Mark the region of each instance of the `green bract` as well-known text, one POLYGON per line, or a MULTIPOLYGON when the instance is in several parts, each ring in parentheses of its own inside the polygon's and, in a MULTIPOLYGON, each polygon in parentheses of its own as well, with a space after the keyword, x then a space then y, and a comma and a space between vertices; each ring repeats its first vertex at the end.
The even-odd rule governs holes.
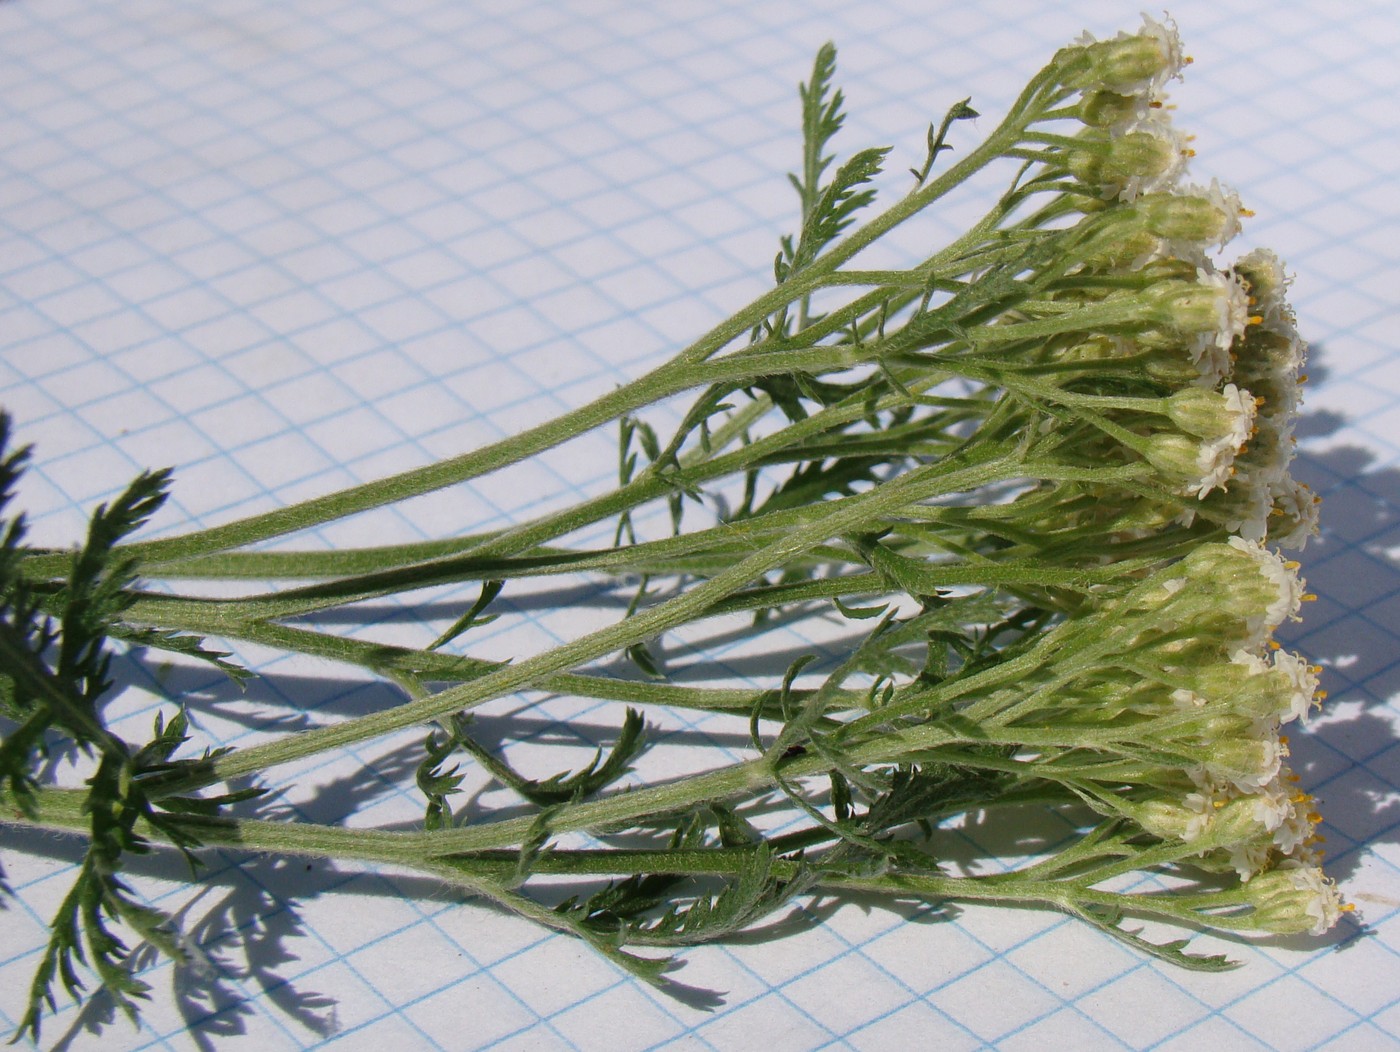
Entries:
POLYGON ((1318 670, 1272 646, 1272 633, 1308 596, 1278 544, 1301 546, 1316 526, 1315 500, 1288 475, 1302 356, 1279 262, 1258 251, 1227 268, 1210 254, 1246 216, 1230 191, 1175 186, 1186 153, 1159 103, 1183 63, 1174 28, 1148 20, 1139 32, 1062 49, 982 143, 948 161, 953 128, 976 113, 964 99, 928 129, 927 153, 896 201, 876 212, 874 187, 889 150, 865 149, 841 164, 827 151, 844 118, 829 46, 801 90, 803 142, 797 230, 778 245, 772 289, 635 382, 506 440, 410 472, 206 530, 142 542, 127 540, 162 504, 169 478, 146 474, 94 518, 88 541, 70 553, 32 549, 10 504, 24 452, 0 459, 0 622, 2 820, 73 833, 89 845, 72 892, 60 907, 21 1030, 36 1035, 57 981, 80 997, 85 966, 129 1013, 147 990, 135 973, 132 937, 181 956, 174 927, 119 877, 130 855, 173 845, 195 865, 207 845, 407 867, 582 939, 625 969, 664 985, 671 960, 647 949, 725 938, 810 891, 1031 904, 1064 911, 1181 966, 1219 968, 1227 962, 1139 938, 1128 914, 1231 931, 1322 932, 1343 907, 1316 865, 1311 799, 1294 788, 1279 727, 1314 708, 1318 670), (167 713, 146 744, 123 741, 103 723, 111 654, 129 646, 168 650, 244 674, 204 637, 263 645, 359 666, 403 689, 401 705, 228 749, 200 750, 198 702, 167 713), (331 551, 258 550, 262 542, 502 470, 605 424, 620 428, 618 485, 578 504, 504 529, 411 544, 331 551), (365 830, 265 818, 257 807, 289 763, 412 728, 427 728, 415 776, 426 810, 419 830, 365 830), (583 767, 528 777, 478 734, 471 709, 543 692, 619 703, 616 736, 583 767), (848 637, 834 657, 807 656, 756 681, 702 686, 670 678, 661 641, 683 629, 722 617, 743 619, 750 645, 761 650, 795 617, 838 618, 848 637), (514 615, 513 599, 534 577, 578 575, 627 595, 626 615, 533 654, 493 653, 485 624, 514 615), (1056 813, 1053 837, 994 877, 960 870, 941 855, 939 824, 1013 808, 1056 813), (862 251, 972 178, 1003 179, 984 216, 952 242, 901 269, 861 269, 862 251), (391 645, 295 620, 357 601, 447 585, 459 606, 419 646, 391 645), (648 705, 729 714, 750 752, 691 765, 688 777, 643 777, 648 705), (59 740, 86 756, 79 778, 55 785, 44 760, 59 740), (245 582, 234 599, 184 593, 200 579, 245 582), (546 905, 538 877, 575 879, 574 896, 546 905), (515 796, 506 807, 465 789, 493 784, 515 796))

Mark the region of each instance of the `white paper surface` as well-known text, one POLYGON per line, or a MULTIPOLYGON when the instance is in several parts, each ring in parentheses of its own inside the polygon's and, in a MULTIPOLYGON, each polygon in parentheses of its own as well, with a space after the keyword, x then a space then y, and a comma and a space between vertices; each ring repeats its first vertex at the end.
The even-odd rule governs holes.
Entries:
MULTIPOLYGON (((893 142, 900 165, 918 163, 926 122, 969 93, 987 128, 1025 78, 1084 27, 1101 34, 1137 25, 1132 5, 1001 3, 456 4, 443 0, 96 4, 15 0, 0 6, 0 399, 37 455, 23 494, 39 542, 71 543, 91 509, 143 467, 174 465, 178 482, 160 530, 216 523, 468 449, 579 404, 642 371, 762 290, 794 204, 783 176, 798 160, 796 88, 821 41, 835 40, 851 114, 841 147, 893 142)), ((1175 94, 1178 124, 1196 134, 1195 177, 1232 183, 1255 213, 1243 243, 1274 247, 1298 276, 1291 296, 1314 353, 1297 473, 1325 496, 1325 534, 1303 557, 1316 602, 1291 641, 1327 668, 1328 714, 1294 740, 1294 764, 1326 813, 1330 868, 1359 911, 1326 939, 1228 947, 1245 966, 1227 975, 1192 975, 1150 961, 1052 914, 968 908, 950 920, 846 905, 800 935, 690 951, 684 982, 726 992, 722 1005, 703 1012, 631 980, 577 944, 486 908, 460 904, 424 880, 214 852, 209 887, 192 893, 172 863, 134 867, 140 892, 180 917, 210 957, 203 975, 152 964, 153 1001, 137 1031, 120 1020, 101 1030, 102 1048, 642 1048, 1373 1049, 1400 1047, 1398 645, 1400 641, 1400 313, 1400 146, 1397 139, 1400 23, 1389 0, 1322 5, 1192 2, 1172 9, 1195 62, 1175 94)), ((576 443, 508 476, 319 532, 321 543, 372 543, 496 527, 605 486, 616 470, 611 434, 576 443)), ((0 1027, 11 1033, 76 854, 73 844, 5 829, 3 861, 17 898, 0 917, 0 1027)), ((307 817, 392 824, 422 814, 402 752, 307 765, 289 802, 307 817)), ((253 690, 264 712, 358 713, 389 698, 383 689, 241 648, 270 678, 253 690)), ((221 742, 249 733, 236 693, 210 674, 131 665, 120 672, 141 687, 122 713, 144 727, 165 697, 192 690, 202 731, 221 742)), ((97 1016, 67 1006, 45 1024, 46 1039, 95 1048, 97 1016)), ((526 650, 560 636, 561 615, 534 609, 515 627, 526 650)), ((617 722, 603 706, 557 702, 538 711, 540 735, 561 718, 617 722)), ((673 719, 666 729, 722 742, 723 725, 673 719)), ((378 635, 424 630, 386 606, 378 635)), ((962 218, 955 206, 926 228, 943 236, 962 218)))

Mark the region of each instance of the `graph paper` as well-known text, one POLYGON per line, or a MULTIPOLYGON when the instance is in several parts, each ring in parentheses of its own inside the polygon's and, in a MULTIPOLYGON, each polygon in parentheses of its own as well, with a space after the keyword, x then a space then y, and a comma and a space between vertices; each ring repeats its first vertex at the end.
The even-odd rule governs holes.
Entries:
MULTIPOLYGON (((71 544, 92 509, 143 467, 175 466, 178 483, 155 532, 213 524, 461 452, 557 414, 638 375, 764 289, 795 203, 783 176, 799 157, 796 90, 821 42, 835 40, 851 116, 838 146, 882 144, 918 164, 927 121, 970 93, 987 129, 1027 77, 1084 28, 1101 35, 1138 24, 1135 6, 1100 3, 802 2, 461 4, 443 0, 11 2, 0 4, 0 401, 37 453, 22 493, 37 543, 71 544)), ((1194 62, 1174 96, 1177 123, 1195 134, 1194 177, 1230 182, 1257 214, 1242 240, 1275 248, 1297 275, 1291 296, 1314 351, 1297 473, 1325 497, 1325 533, 1303 555, 1315 603, 1289 641, 1326 667, 1327 713, 1293 741, 1294 765, 1325 811, 1330 870, 1359 911, 1326 938, 1227 946, 1243 967, 1222 975, 1194 975, 1152 962, 1057 914, 967 907, 949 918, 847 904, 782 940, 749 939, 689 952, 684 981, 724 993, 718 1005, 690 1005, 628 978, 578 944, 399 874, 215 852, 200 892, 157 863, 134 869, 140 894, 179 918, 205 954, 197 970, 151 960, 152 1001, 139 1028, 65 1006, 46 1024, 46 1041, 77 1049, 487 1048, 542 1049, 1379 1049, 1400 1047, 1400 661, 1400 138, 1400 21, 1390 0, 1314 4, 1192 1, 1172 8, 1194 62)), ((314 532, 302 544, 378 543, 498 527, 609 485, 616 454, 607 436, 572 444, 515 475, 314 532)), ((73 843, 5 828, 2 856, 14 897, 0 919, 0 1025, 11 1033, 78 852, 73 843)), ((310 818, 391 824, 422 813, 385 758, 347 755, 303 768, 289 803, 310 818)), ((253 703, 277 713, 279 700, 338 716, 384 703, 386 689, 243 647, 237 655, 266 674, 253 703)), ((232 690, 201 673, 131 664, 121 669, 135 699, 120 716, 140 723, 181 692, 201 699, 201 731, 225 742, 248 732, 232 690)), ((518 628, 533 643, 561 638, 566 623, 541 609, 518 628)), ((967 202, 954 202, 924 229, 955 234, 967 202)), ((388 608, 378 629, 409 634, 420 627, 388 608)), ((587 708, 542 710, 541 734, 552 719, 593 717, 587 708)))

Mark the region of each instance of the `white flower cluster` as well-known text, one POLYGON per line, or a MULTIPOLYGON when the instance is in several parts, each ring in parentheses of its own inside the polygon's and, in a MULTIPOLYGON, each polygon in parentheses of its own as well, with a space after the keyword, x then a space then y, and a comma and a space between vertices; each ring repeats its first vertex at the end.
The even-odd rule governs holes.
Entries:
POLYGON ((1274 642, 1274 633, 1308 598, 1296 564, 1278 555, 1278 546, 1300 547, 1316 529, 1316 498, 1289 476, 1305 349, 1286 298, 1288 278, 1272 252, 1252 251, 1230 264, 1216 260, 1250 216, 1236 193, 1217 182, 1190 186, 1180 181, 1191 151, 1171 123, 1162 92, 1186 65, 1173 25, 1146 19, 1141 31, 1100 42, 1087 37, 1063 54, 1061 87, 1080 96, 1050 119, 1081 122, 1074 135, 1032 132, 1018 155, 1044 160, 1046 181, 1063 194, 1045 238, 1061 254, 1026 264, 1028 295, 1003 344, 1032 381, 1004 386, 1043 415, 1034 434, 1070 458, 1080 477, 1040 482, 1012 501, 1024 511, 1007 543, 1094 552, 1107 565, 1124 552, 1178 560, 1124 592, 1116 588, 1065 600, 1067 636, 1094 640, 1092 658, 1047 668, 967 710, 1025 745, 1017 756, 1101 811, 1159 839, 1160 857, 1234 876, 1256 913, 1279 931, 1321 930, 1344 908, 1318 867, 1315 804, 1289 770, 1288 724, 1306 721, 1320 702, 1319 669, 1274 642))
POLYGON ((1131 202, 1141 195, 1172 188, 1180 176, 1191 153, 1186 140, 1173 128, 1164 105, 1166 83, 1179 78, 1185 63, 1176 26, 1169 20, 1163 23, 1144 15, 1144 27, 1136 34, 1119 33, 1113 40, 1098 42, 1087 32, 1078 41, 1087 62, 1081 116, 1094 131, 1086 137, 1084 149, 1071 155, 1070 166, 1085 181, 1096 183, 1102 199, 1131 202))
MULTIPOLYGON (((1163 519, 1189 527, 1201 519, 1247 539, 1300 549, 1317 529, 1317 498, 1289 474, 1305 349, 1285 296, 1289 283, 1280 260, 1267 250, 1252 251, 1226 267, 1213 256, 1238 234, 1248 213, 1236 193, 1215 180, 1204 186, 1179 183, 1191 152, 1171 123, 1163 89, 1186 65, 1174 24, 1145 17, 1142 29, 1104 41, 1081 37, 1072 85, 1080 91, 1079 117, 1084 127, 1071 146, 1059 147, 1060 166, 1084 188, 1086 218, 1100 233, 1080 266, 1128 286, 1119 296, 1142 308, 1133 322, 1105 334, 1107 355, 1145 360, 1144 369, 1177 385, 1200 387, 1218 396, 1220 413, 1212 429, 1130 424, 1143 438, 1137 453, 1159 470, 1171 491, 1184 499, 1163 519)), ((1088 339, 1079 353, 1102 346, 1088 339)))
POLYGON ((1294 430, 1306 350, 1284 295, 1288 283, 1281 263, 1271 251, 1260 249, 1241 257, 1232 268, 1250 291, 1252 324, 1235 349, 1234 374, 1261 399, 1256 422, 1257 432, 1229 500, 1220 502, 1230 515, 1223 524, 1246 538, 1269 541, 1289 548, 1301 548, 1317 530, 1319 498, 1289 475, 1294 453, 1294 430))
POLYGON ((1185 389, 1169 397, 1167 415, 1180 428, 1180 432, 1160 432, 1149 438, 1148 459, 1178 480, 1183 491, 1199 498, 1214 490, 1225 486, 1234 473, 1234 461, 1254 432, 1256 405, 1252 397, 1233 384, 1228 384, 1220 391, 1206 391, 1199 388, 1185 389))
POLYGON ((1272 641, 1277 627, 1296 616, 1307 595, 1296 564, 1258 543, 1235 537, 1224 543, 1206 544, 1099 611, 1104 632, 1112 638, 1111 650, 1072 692, 1087 702, 1072 718, 1095 725, 1100 738, 1110 728, 1121 729, 1132 757, 1142 742, 1151 756, 1140 763, 1087 764, 1085 770, 1112 771, 1118 780, 1081 784, 1097 808, 1129 818, 1155 837, 1180 844, 1204 868, 1235 872, 1244 885, 1283 868, 1307 883, 1296 886, 1314 890, 1317 899, 1294 902, 1311 916, 1335 919, 1340 903, 1332 886, 1319 877, 1315 803, 1288 768, 1289 740, 1279 731, 1291 722, 1305 721, 1320 703, 1319 669, 1272 641))
POLYGON ((1219 814, 1222 826, 1234 822, 1233 836, 1220 845, 1243 881, 1249 879, 1280 858, 1316 864, 1311 849, 1317 820, 1310 797, 1294 788, 1295 777, 1287 771, 1288 742, 1280 733, 1281 726, 1296 720, 1305 721, 1322 696, 1318 689, 1318 668, 1273 643, 1273 633, 1285 620, 1294 618, 1307 595, 1296 565, 1255 542, 1234 536, 1228 543, 1228 557, 1236 567, 1222 573, 1222 560, 1213 560, 1211 581, 1228 597, 1240 599, 1241 634, 1228 645, 1234 648, 1228 658, 1235 683, 1217 696, 1220 703, 1233 709, 1236 719, 1232 734, 1201 741, 1202 763, 1186 771, 1206 812, 1219 814))
POLYGON ((1185 508, 1180 521, 1189 526, 1199 513, 1245 539, 1271 542, 1288 548, 1302 548, 1317 531, 1319 499, 1303 484, 1292 478, 1289 470, 1294 457, 1294 431, 1306 348, 1294 325, 1292 313, 1282 295, 1287 283, 1279 259, 1266 250, 1255 250, 1237 261, 1230 272, 1249 291, 1249 326, 1230 346, 1231 380, 1249 390, 1257 405, 1250 441, 1234 460, 1234 473, 1230 481, 1201 505, 1185 508))

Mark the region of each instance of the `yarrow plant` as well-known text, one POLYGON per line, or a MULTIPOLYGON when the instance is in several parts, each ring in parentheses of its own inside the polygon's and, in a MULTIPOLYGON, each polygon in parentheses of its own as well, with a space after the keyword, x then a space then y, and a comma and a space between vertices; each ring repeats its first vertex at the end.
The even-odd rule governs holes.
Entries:
POLYGON ((829 45, 803 87, 799 228, 778 246, 773 288, 650 373, 546 424, 443 462, 222 526, 151 540, 128 540, 162 505, 170 476, 146 473, 93 516, 87 539, 69 552, 32 547, 11 503, 27 450, 0 459, 0 646, 2 822, 73 833, 87 845, 73 887, 56 912, 20 1033, 36 1036, 61 986, 81 997, 87 971, 131 1015, 145 995, 132 937, 183 960, 183 937, 122 878, 126 860, 166 845, 184 853, 195 875, 208 846, 410 868, 581 939, 633 974, 666 985, 674 959, 648 949, 724 939, 809 893, 1043 906, 1070 914, 1149 953, 1190 968, 1225 968, 1226 959, 1143 938, 1132 917, 1224 932, 1323 934, 1346 908, 1320 868, 1315 804, 1288 769, 1287 724, 1305 723, 1321 702, 1317 669, 1273 640, 1311 596, 1279 548, 1301 548, 1317 526, 1317 499, 1289 474, 1303 358, 1280 260, 1260 250, 1225 265, 1217 255, 1250 216, 1230 189, 1181 182, 1191 152, 1162 99, 1186 63, 1173 25, 1146 19, 1138 32, 1078 41, 1052 57, 985 140, 941 171, 953 125, 979 115, 963 100, 932 126, 911 187, 881 212, 872 185, 890 151, 867 148, 839 165, 828 150, 844 119, 829 45), (197 702, 163 713, 147 743, 125 741, 103 719, 114 651, 164 649, 246 676, 207 636, 359 665, 404 692, 397 706, 225 748, 199 748, 197 702), (618 485, 580 503, 504 529, 414 544, 329 551, 266 549, 262 542, 505 469, 608 423, 621 429, 618 485), (415 774, 425 813, 417 829, 366 829, 269 816, 266 796, 288 763, 427 726, 415 774), (626 704, 613 744, 581 769, 532 778, 482 738, 469 713, 499 698, 526 704, 544 693, 626 704), (745 618, 754 645, 801 616, 836 617, 853 636, 836 657, 805 656, 758 685, 706 686, 668 672, 659 641, 709 619, 745 618), (531 579, 575 573, 633 596, 622 618, 530 655, 489 656, 487 625, 531 579), (477 582, 459 615, 417 648, 331 633, 301 618, 400 592, 477 582), (1003 171, 1008 181, 966 233, 903 269, 859 269, 860 253, 973 178, 1003 171), (731 715, 746 729, 749 752, 643 778, 647 706, 731 715), (1043 836, 1023 858, 957 863, 940 847, 940 829, 1010 811, 1040 815, 1043 836), (234 598, 180 591, 203 579, 245 583, 234 598), (492 785, 512 795, 498 810, 465 788, 492 785), (652 506, 669 510, 669 531, 648 537, 652 506), (564 543, 603 528, 611 544, 564 543), (66 749, 77 774, 54 780, 66 749))

